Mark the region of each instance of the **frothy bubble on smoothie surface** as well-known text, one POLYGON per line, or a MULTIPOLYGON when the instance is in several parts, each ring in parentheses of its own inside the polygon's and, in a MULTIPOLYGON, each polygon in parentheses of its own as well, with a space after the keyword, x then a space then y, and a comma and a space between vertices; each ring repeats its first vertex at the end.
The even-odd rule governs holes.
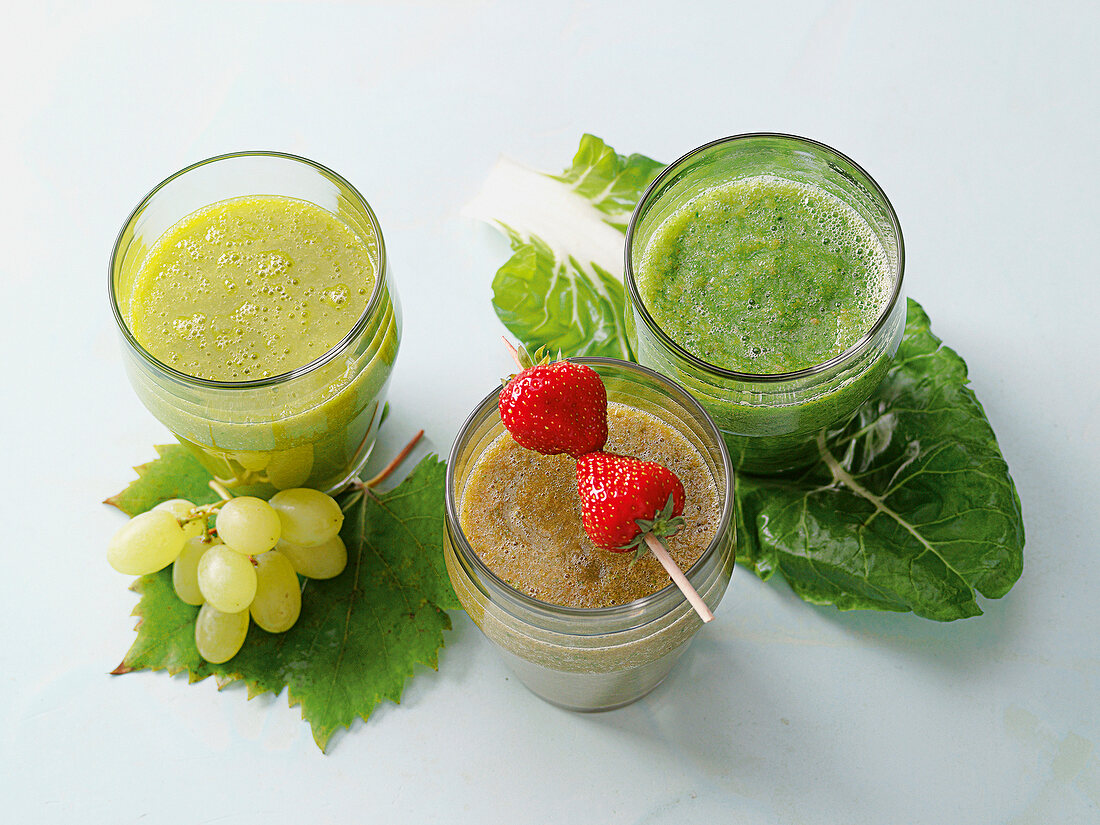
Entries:
POLYGON ((129 318, 135 338, 156 358, 182 373, 218 381, 247 381, 283 374, 310 363, 340 342, 363 314, 376 280, 377 239, 372 236, 365 241, 335 215, 311 203, 286 197, 256 196, 219 202, 194 212, 169 229, 151 248, 135 280, 129 318))
POLYGON ((635 273, 643 302, 656 322, 683 348, 715 366, 753 374, 788 373, 820 364, 848 350, 870 330, 888 300, 890 291, 889 258, 871 226, 852 208, 820 188, 772 176, 758 176, 728 182, 703 191, 671 213, 650 237, 635 273))

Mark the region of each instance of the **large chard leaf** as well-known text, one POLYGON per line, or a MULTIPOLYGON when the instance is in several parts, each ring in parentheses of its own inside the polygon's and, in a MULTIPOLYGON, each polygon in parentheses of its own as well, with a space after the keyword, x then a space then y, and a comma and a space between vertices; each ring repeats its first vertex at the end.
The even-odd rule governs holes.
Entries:
MULTIPOLYGON (((571 187, 576 194, 582 197, 605 216, 602 220, 625 234, 630 217, 642 193, 664 168, 664 164, 640 154, 625 156, 618 154, 598 137, 586 134, 581 137, 580 145, 570 168, 552 178, 571 187)), ((616 251, 621 263, 623 258, 621 244, 616 251)))
POLYGON ((772 479, 738 476, 739 558, 766 579, 778 569, 798 595, 807 601, 850 609, 864 608, 913 612, 923 617, 945 621, 981 614, 974 591, 995 599, 1005 595, 1021 574, 1024 533, 1020 501, 992 430, 968 382, 965 362, 930 331, 928 316, 916 302, 910 300, 905 333, 895 361, 883 384, 843 431, 818 439, 822 460, 794 478, 772 479))
MULTIPOLYGON (((394 490, 378 495, 370 492, 349 494, 342 536, 348 547, 348 566, 340 576, 326 581, 303 580, 301 616, 293 628, 283 634, 270 634, 253 625, 241 651, 226 664, 205 663, 194 645, 194 625, 198 610, 178 600, 172 587, 171 568, 136 580, 133 589, 142 596, 133 613, 139 617, 136 640, 115 672, 119 674, 141 669, 187 672, 191 683, 213 675, 221 685, 238 680, 246 682, 249 698, 268 691, 276 695, 287 686, 289 705, 299 705, 322 751, 335 731, 359 718, 366 719, 381 700, 399 701, 405 683, 419 664, 436 668, 444 631, 452 627, 445 610, 460 608, 449 582, 440 549, 445 465, 430 455, 394 490)), ((140 479, 112 501, 133 516, 166 498, 188 495, 193 500, 209 500, 208 475, 181 447, 162 447, 160 460, 139 468, 140 479)))
MULTIPOLYGON (((770 478, 737 475, 738 559, 766 580, 778 570, 798 595, 809 602, 849 609, 900 611, 945 621, 981 614, 975 593, 995 599, 1006 594, 1021 574, 1024 531, 1019 497, 982 408, 968 384, 965 362, 931 333, 927 314, 910 300, 904 337, 891 372, 847 428, 820 440, 821 461, 796 477, 770 478)), ((598 354, 631 357, 622 332, 622 231, 640 194, 659 172, 662 165, 636 154, 624 159, 598 139, 585 134, 571 168, 559 176, 542 175, 506 160, 500 163, 468 213, 500 226, 510 236, 515 253, 494 278, 494 306, 505 325, 529 347, 543 344, 566 355, 598 354), (576 261, 596 262, 585 270, 576 261)))
POLYGON ((465 214, 484 220, 501 229, 509 238, 514 254, 498 271, 493 282, 493 305, 503 324, 533 352, 544 345, 551 351, 630 358, 631 354, 623 326, 625 304, 622 279, 624 233, 635 203, 663 166, 642 155, 620 156, 598 138, 585 134, 571 167, 558 176, 541 173, 502 158, 491 172, 477 198, 466 207, 465 214))

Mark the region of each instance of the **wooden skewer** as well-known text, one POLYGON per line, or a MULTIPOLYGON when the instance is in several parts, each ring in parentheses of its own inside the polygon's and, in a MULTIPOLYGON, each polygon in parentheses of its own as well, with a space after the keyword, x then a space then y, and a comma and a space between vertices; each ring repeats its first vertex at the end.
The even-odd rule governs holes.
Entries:
POLYGON ((715 619, 713 614, 664 547, 653 533, 646 533, 644 538, 648 547, 665 569, 673 581, 677 585, 705 624, 715 619))
POLYGON ((520 361, 517 348, 506 338, 502 335, 502 340, 508 349, 518 369, 522 371, 523 367, 520 361))

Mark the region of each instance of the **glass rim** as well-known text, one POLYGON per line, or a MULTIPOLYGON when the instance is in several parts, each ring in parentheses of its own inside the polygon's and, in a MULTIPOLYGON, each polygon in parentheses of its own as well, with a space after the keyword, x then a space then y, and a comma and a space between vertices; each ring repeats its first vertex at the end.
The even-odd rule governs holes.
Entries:
POLYGON ((242 150, 209 157, 191 164, 160 181, 144 196, 125 219, 113 245, 108 264, 108 292, 113 315, 126 343, 154 369, 182 384, 211 389, 237 390, 263 388, 284 384, 311 373, 328 364, 353 345, 376 311, 381 298, 384 275, 386 271, 386 250, 381 228, 376 215, 363 195, 345 178, 330 168, 303 156, 272 150, 242 150), (292 370, 272 376, 244 381, 220 381, 187 374, 165 364, 153 355, 137 340, 121 312, 115 287, 114 270, 126 232, 132 227, 136 219, 159 192, 174 181, 195 169, 228 160, 253 157, 268 157, 295 162, 311 168, 338 185, 346 188, 366 215, 378 241, 377 271, 371 296, 362 314, 345 336, 327 351, 311 361, 292 370))
POLYGON ((880 185, 862 166, 845 154, 822 142, 793 134, 774 132, 749 132, 718 138, 693 149, 669 164, 645 190, 636 204, 627 227, 624 254, 624 281, 628 292, 643 321, 668 349, 700 370, 728 379, 748 383, 778 383, 820 375, 863 353, 885 325, 892 314, 902 293, 904 273, 904 241, 900 222, 891 202, 880 185), (795 371, 780 373, 744 373, 713 364, 688 351, 671 337, 653 318, 640 296, 634 277, 632 247, 635 231, 643 205, 675 169, 699 154, 717 146, 756 138, 776 138, 821 149, 849 164, 865 177, 883 204, 892 229, 897 239, 897 258, 894 283, 889 298, 873 324, 863 336, 847 349, 826 361, 795 371))
MULTIPOLYGON (((679 595, 681 599, 633 628, 643 626, 666 615, 681 604, 689 604, 672 581, 655 592, 623 604, 592 608, 566 606, 540 600, 517 590, 494 573, 475 551, 462 529, 454 493, 455 470, 459 449, 467 432, 486 415, 497 409, 501 388, 497 387, 479 402, 460 427, 448 456, 445 480, 445 520, 461 540, 462 550, 456 549, 456 555, 471 560, 475 568, 527 610, 549 619, 576 619, 580 620, 623 619, 635 615, 642 616, 654 605, 679 595)), ((631 370, 681 392, 687 409, 700 417, 705 429, 719 447, 721 463, 725 470, 725 490, 721 489, 716 478, 715 483, 722 497, 722 508, 718 522, 720 528, 696 561, 683 573, 689 578, 718 551, 733 520, 734 494, 734 470, 727 446, 711 416, 688 391, 667 377, 645 366, 624 360, 601 356, 576 356, 565 360, 590 366, 607 366, 631 370)), ((606 633, 621 632, 632 628, 617 628, 606 633)))

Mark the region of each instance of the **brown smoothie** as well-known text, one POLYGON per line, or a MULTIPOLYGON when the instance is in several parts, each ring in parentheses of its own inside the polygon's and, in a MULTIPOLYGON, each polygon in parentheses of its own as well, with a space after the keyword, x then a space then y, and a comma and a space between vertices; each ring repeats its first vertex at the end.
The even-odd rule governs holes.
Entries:
MULTIPOLYGON (((623 604, 645 596, 671 584, 666 572, 650 553, 630 567, 632 553, 614 553, 597 548, 584 532, 575 478, 575 462, 569 455, 545 456, 521 447, 505 431, 478 457, 462 493, 460 522, 469 544, 494 574, 517 590, 542 601, 571 607, 592 608, 623 604)), ((685 488, 684 526, 666 541, 673 559, 686 572, 699 558, 716 535, 722 508, 716 484, 702 457, 683 434, 647 412, 613 402, 609 406, 609 436, 605 450, 663 464, 677 474, 685 488)))

